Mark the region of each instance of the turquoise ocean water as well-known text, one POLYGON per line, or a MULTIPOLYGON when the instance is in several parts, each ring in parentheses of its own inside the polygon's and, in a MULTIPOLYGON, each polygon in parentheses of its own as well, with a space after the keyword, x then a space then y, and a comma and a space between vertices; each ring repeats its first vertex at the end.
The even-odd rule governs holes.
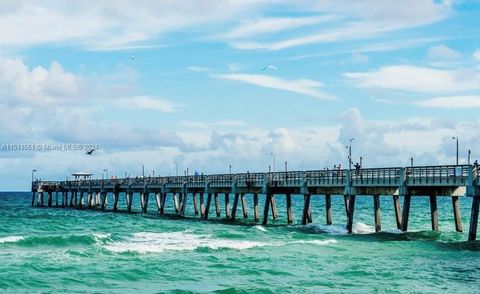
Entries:
MULTIPOLYGON (((430 231, 429 205, 428 198, 413 197, 408 234, 396 231, 392 197, 381 198, 383 233, 373 233, 373 197, 357 197, 355 217, 354 235, 347 235, 343 225, 346 219, 343 198, 332 196, 334 225, 325 226, 324 197, 312 197, 313 224, 300 226, 302 196, 293 196, 296 225, 285 226, 285 197, 276 196, 280 218, 269 227, 256 226, 252 220, 252 204, 249 198, 249 220, 243 221, 239 202, 238 225, 215 220, 214 209, 210 209, 212 221, 205 222, 195 219, 191 202, 186 213, 192 218, 182 219, 158 216, 154 201, 151 196, 148 215, 54 208, 31 208, 31 193, 0 193, 0 293, 45 292, 128 292, 148 293, 169 292, 178 293, 201 292, 234 293, 321 293, 325 292, 394 293, 480 293, 480 242, 466 243, 467 233, 455 233, 450 197, 438 198, 440 233, 430 231)), ((471 199, 461 198, 463 230, 468 231, 471 199)), ((134 208, 139 211, 138 194, 134 208)), ((124 209, 125 205, 121 196, 120 208, 124 209)), ((168 202, 167 211, 174 211, 168 202)), ((265 201, 260 196, 260 206, 265 201)))

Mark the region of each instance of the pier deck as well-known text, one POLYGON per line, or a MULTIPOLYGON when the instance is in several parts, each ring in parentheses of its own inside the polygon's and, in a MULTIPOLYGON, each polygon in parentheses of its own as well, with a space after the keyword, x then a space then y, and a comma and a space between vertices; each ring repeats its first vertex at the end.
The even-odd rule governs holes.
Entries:
POLYGON ((243 216, 247 218, 245 195, 253 195, 255 221, 260 221, 258 202, 259 195, 265 195, 262 224, 267 226, 270 210, 274 219, 278 218, 274 195, 286 195, 287 222, 292 224, 292 195, 298 194, 303 195, 302 225, 312 221, 310 201, 312 195, 325 195, 326 223, 331 225, 331 197, 337 194, 344 197, 348 233, 352 232, 356 196, 360 195, 373 196, 375 231, 381 231, 380 206, 379 196, 392 196, 397 226, 401 231, 407 231, 410 208, 411 196, 425 196, 430 198, 432 230, 438 230, 437 197, 451 197, 456 230, 463 231, 460 215, 459 197, 472 197, 472 206, 468 239, 472 241, 476 239, 480 199, 480 167, 471 165, 445 165, 443 166, 428 166, 372 168, 353 170, 325 170, 224 174, 181 176, 80 180, 66 181, 32 181, 32 205, 44 206, 44 193, 47 193, 47 206, 53 206, 53 193, 57 193, 55 207, 68 207, 106 210, 108 195, 113 195, 113 211, 119 211, 118 202, 120 193, 126 193, 126 211, 131 212, 134 195, 139 195, 142 212, 147 213, 149 195, 154 194, 159 214, 164 214, 166 200, 170 194, 177 214, 184 217, 188 198, 191 197, 195 212, 203 219, 208 219, 213 195, 217 217, 220 217, 219 194, 225 194, 225 217, 235 221, 239 199, 241 201, 243 216), (230 195, 234 195, 233 206, 230 207, 230 195), (403 208, 400 207, 400 197, 404 197, 403 208), (197 201, 197 194, 200 198, 200 206, 197 201), (61 193, 61 204, 57 199, 61 193))

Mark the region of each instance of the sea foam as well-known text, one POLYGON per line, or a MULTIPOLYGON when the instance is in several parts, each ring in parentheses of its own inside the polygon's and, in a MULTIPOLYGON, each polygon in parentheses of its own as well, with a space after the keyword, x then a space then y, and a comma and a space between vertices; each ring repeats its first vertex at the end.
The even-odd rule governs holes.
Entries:
POLYGON ((12 243, 20 241, 24 239, 24 237, 20 236, 9 236, 5 237, 0 237, 0 243, 12 243))
MULTIPOLYGON (((313 228, 314 231, 322 232, 334 235, 344 235, 348 234, 348 232, 345 225, 327 225, 318 224, 314 225, 310 225, 307 227, 313 228)), ((359 223, 354 223, 352 229, 352 233, 357 234, 367 234, 374 233, 375 231, 374 227, 366 224, 362 222, 357 222, 359 223)))
POLYGON ((206 235, 197 235, 185 232, 154 233, 150 232, 141 232, 133 234, 133 236, 124 241, 119 241, 105 245, 105 248, 110 251, 118 253, 127 252, 152 253, 158 253, 168 251, 190 251, 199 248, 209 248, 214 250, 224 248, 241 250, 256 247, 261 247, 271 245, 273 243, 263 242, 238 240, 216 239, 206 235))

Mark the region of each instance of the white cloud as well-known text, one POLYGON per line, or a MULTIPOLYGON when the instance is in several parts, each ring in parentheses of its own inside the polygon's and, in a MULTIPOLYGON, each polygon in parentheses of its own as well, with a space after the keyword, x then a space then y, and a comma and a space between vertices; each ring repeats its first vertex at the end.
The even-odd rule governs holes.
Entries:
POLYGON ((21 59, 0 58, 0 102, 5 102, 12 105, 17 104, 28 103, 35 106, 39 105, 44 106, 72 104, 79 104, 86 101, 87 88, 87 82, 82 78, 70 72, 64 70, 62 66, 57 62, 51 62, 49 69, 39 66, 30 69, 21 59))
MULTIPOLYGON (((336 15, 346 21, 340 23, 335 21, 328 22, 326 26, 319 26, 314 30, 307 32, 300 32, 294 37, 285 37, 271 41, 240 38, 229 43, 235 48, 242 49, 255 49, 278 50, 317 43, 327 43, 348 40, 368 39, 384 33, 425 25, 438 21, 448 16, 451 6, 448 1, 437 3, 430 0, 423 0, 419 1, 411 0, 399 2, 395 1, 377 1, 368 0, 355 2, 347 1, 319 1, 313 5, 309 2, 297 4, 304 10, 336 15)), ((285 26, 279 26, 284 29, 293 29, 295 25, 285 22, 285 26)))
POLYGON ((174 112, 179 105, 174 104, 171 102, 163 99, 159 99, 155 97, 149 96, 135 96, 129 97, 118 98, 114 100, 117 104, 120 107, 129 109, 133 109, 150 110, 162 112, 174 112))
POLYGON ((257 35, 270 34, 277 33, 283 31, 316 24, 329 21, 337 20, 339 17, 332 15, 318 15, 320 16, 296 17, 263 18, 259 19, 251 20, 242 23, 224 35, 224 37, 234 39, 253 37, 257 35))
POLYGON ((463 56, 462 55, 461 53, 450 48, 444 45, 440 45, 438 46, 433 46, 428 49, 427 56, 430 59, 434 60, 453 59, 457 59, 463 56))
POLYGON ((25 46, 48 43, 79 44, 91 49, 109 49, 114 50, 155 44, 143 44, 152 40, 165 33, 198 26, 221 22, 227 22, 244 15, 252 13, 261 7, 266 6, 273 1, 260 1, 256 0, 242 1, 230 0, 224 1, 220 4, 214 0, 197 1, 193 0, 177 1, 149 1, 140 3, 129 1, 98 1, 94 0, 76 1, 42 1, 25 0, 17 5, 0 5, 0 45, 7 46, 25 46))
POLYGON ((476 50, 473 54, 473 57, 479 61, 480 61, 480 50, 476 50))
POLYGON ((457 109, 464 108, 468 109, 475 108, 480 108, 480 96, 470 95, 472 96, 457 96, 437 97, 416 102, 415 105, 424 107, 433 108, 438 108, 457 109))
POLYGON ((437 93, 467 91, 480 89, 480 74, 470 70, 442 70, 430 68, 413 66, 399 65, 397 66, 388 66, 382 67, 378 70, 369 72, 345 73, 344 76, 357 82, 360 87, 390 89, 410 92, 437 93))
POLYGON ((322 85, 321 83, 310 79, 287 80, 280 78, 266 75, 250 74, 225 74, 221 75, 216 75, 215 77, 223 79, 232 80, 267 88, 287 91, 309 96, 321 99, 330 100, 335 100, 336 98, 319 90, 322 85))

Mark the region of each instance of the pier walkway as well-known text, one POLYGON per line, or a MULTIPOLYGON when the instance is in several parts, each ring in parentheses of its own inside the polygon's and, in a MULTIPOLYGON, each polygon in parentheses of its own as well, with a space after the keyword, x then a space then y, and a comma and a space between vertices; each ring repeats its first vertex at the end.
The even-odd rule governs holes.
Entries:
POLYGON ((312 222, 310 202, 312 195, 325 196, 326 224, 332 224, 331 196, 340 196, 344 197, 347 232, 352 233, 356 197, 362 195, 373 197, 373 212, 376 232, 381 230, 380 196, 391 196, 394 209, 397 228, 407 232, 410 209, 411 198, 415 196, 429 197, 432 230, 438 230, 437 197, 451 197, 456 231, 463 231, 458 197, 472 197, 472 205, 468 240, 472 241, 476 239, 480 200, 480 167, 472 165, 445 165, 439 166, 390 167, 386 168, 365 168, 357 170, 325 170, 224 174, 108 179, 75 180, 69 181, 32 181, 32 205, 44 206, 44 194, 46 194, 47 206, 80 208, 105 210, 109 195, 113 202, 113 211, 118 211, 120 193, 125 193, 126 212, 132 212, 133 197, 139 194, 142 213, 147 213, 149 195, 154 194, 159 214, 164 214, 167 200, 171 197, 175 213, 185 217, 185 209, 189 202, 193 204, 195 214, 206 220, 208 217, 213 197, 217 218, 222 217, 218 197, 224 194, 225 218, 235 221, 239 200, 242 207, 243 217, 247 217, 246 196, 253 197, 255 221, 260 221, 259 195, 265 197, 262 219, 262 224, 267 226, 270 211, 274 221, 278 217, 274 196, 285 195, 288 225, 293 223, 292 196, 298 194, 303 195, 302 225, 312 222), (234 197, 230 208, 230 196, 234 197), (403 196, 403 208, 399 203, 403 196), (56 201, 53 206, 53 195, 56 201))

